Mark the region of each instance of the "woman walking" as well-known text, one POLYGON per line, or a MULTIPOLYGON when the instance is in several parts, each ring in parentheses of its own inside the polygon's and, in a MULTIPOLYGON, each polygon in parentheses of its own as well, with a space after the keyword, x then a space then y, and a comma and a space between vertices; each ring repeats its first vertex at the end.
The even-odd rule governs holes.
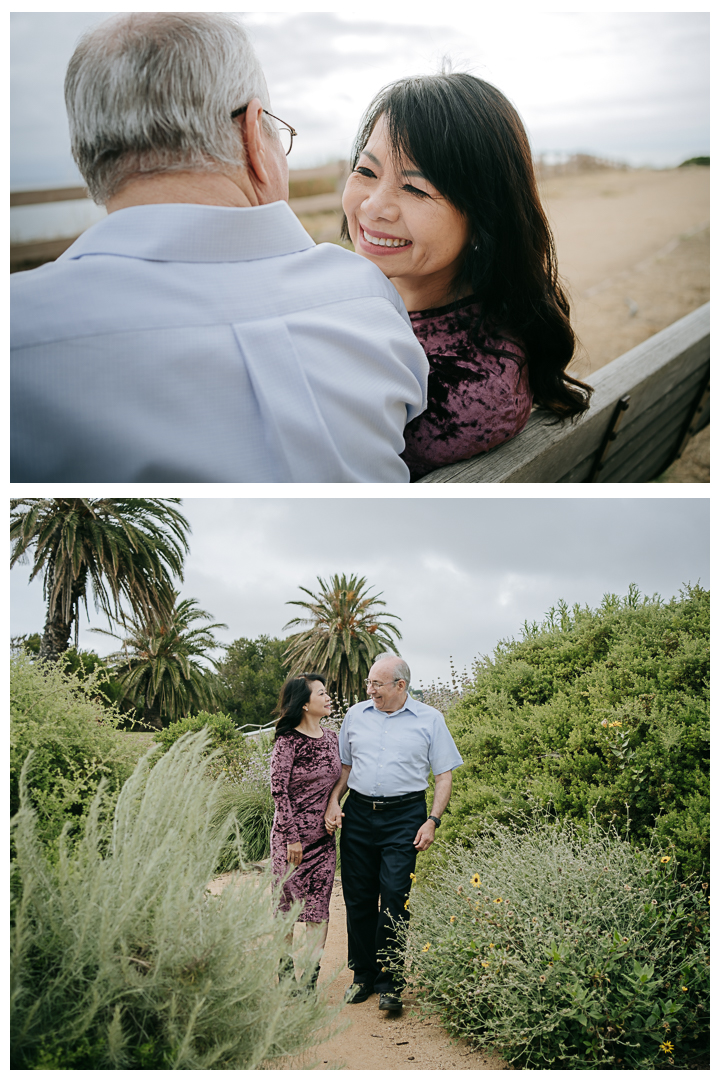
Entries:
MULTIPOLYGON (((288 911, 293 901, 302 900, 305 904, 298 920, 319 929, 318 962, 326 940, 330 900, 336 865, 336 840, 326 832, 324 817, 330 794, 341 774, 337 733, 321 727, 320 720, 331 713, 331 702, 321 674, 304 673, 297 677, 288 679, 281 690, 279 704, 280 715, 276 723, 275 742, 271 758, 271 789, 276 806, 271 835, 272 874, 279 886, 278 908, 283 911, 288 911), (282 882, 291 867, 291 876, 282 882)), ((317 984, 318 966, 310 978, 310 987, 317 984)))

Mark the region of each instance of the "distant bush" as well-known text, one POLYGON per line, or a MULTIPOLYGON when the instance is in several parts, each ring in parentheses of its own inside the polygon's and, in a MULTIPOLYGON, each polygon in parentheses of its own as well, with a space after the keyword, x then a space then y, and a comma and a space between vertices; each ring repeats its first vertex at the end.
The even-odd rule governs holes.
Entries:
MULTIPOLYGON (((81 840, 71 852, 61 839, 62 855, 57 869, 48 864, 25 783, 21 783, 21 808, 13 823, 17 858, 13 880, 11 1023, 13 1069, 258 1069, 300 1052, 326 1035, 331 1011, 322 996, 299 993, 298 982, 285 974, 286 940, 300 909, 274 915, 269 876, 243 878, 216 897, 206 891, 231 821, 213 824, 222 782, 207 781, 206 735, 189 733, 152 766, 143 758, 120 793, 112 821, 103 817, 101 792, 94 799, 81 840)), ((295 962, 309 974, 312 940, 295 952, 295 962)))
POLYGON ((219 750, 225 752, 242 751, 245 745, 245 741, 233 718, 223 713, 210 713, 201 711, 193 715, 183 718, 154 733, 154 740, 163 750, 167 750, 184 735, 190 732, 198 732, 206 728, 208 732, 208 751, 219 750))
POLYGON ((509 821, 536 801, 584 827, 592 810, 601 825, 630 822, 630 837, 645 842, 653 835, 678 861, 680 874, 701 873, 709 860, 709 593, 695 586, 669 602, 640 597, 633 587, 624 599, 609 595, 597 611, 559 604, 542 627, 526 625, 522 640, 501 642, 493 657, 476 664, 473 686, 448 713, 448 724, 466 764, 456 772, 452 802, 442 824, 445 839, 471 839, 494 820, 509 821))
POLYGON ((32 659, 25 651, 11 657, 10 792, 11 814, 19 808, 19 777, 28 753, 33 753, 27 776, 28 796, 37 813, 37 831, 43 842, 52 845, 66 826, 71 829, 79 826, 104 779, 103 798, 111 805, 135 766, 133 751, 126 737, 115 730, 120 720, 116 710, 102 703, 97 693, 97 673, 88 675, 63 670, 62 666, 32 659))
POLYGON ((710 166, 710 156, 697 156, 683 161, 679 167, 696 165, 701 166, 710 166))
POLYGON ((452 846, 428 882, 411 892, 408 955, 412 982, 452 1034, 494 1050, 519 1069, 676 1069, 709 1067, 709 910, 705 884, 677 884, 674 857, 637 847, 592 825, 583 838, 570 824, 559 826, 536 816, 522 832, 497 823, 469 847, 452 846))

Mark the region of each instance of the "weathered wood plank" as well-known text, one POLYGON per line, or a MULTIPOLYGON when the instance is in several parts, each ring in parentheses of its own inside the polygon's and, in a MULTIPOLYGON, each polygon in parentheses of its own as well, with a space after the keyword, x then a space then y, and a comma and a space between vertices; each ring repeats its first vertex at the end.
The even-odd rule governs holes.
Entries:
POLYGON ((10 192, 10 206, 34 205, 47 203, 85 199, 89 196, 86 187, 75 187, 10 192))
POLYGON ((598 449, 618 399, 628 393, 632 397, 625 425, 706 365, 709 357, 709 303, 642 343, 595 373, 593 380, 595 391, 589 411, 577 423, 548 424, 550 414, 542 410, 534 412, 524 431, 507 443, 467 461, 444 467, 422 478, 418 483, 559 482, 598 449))

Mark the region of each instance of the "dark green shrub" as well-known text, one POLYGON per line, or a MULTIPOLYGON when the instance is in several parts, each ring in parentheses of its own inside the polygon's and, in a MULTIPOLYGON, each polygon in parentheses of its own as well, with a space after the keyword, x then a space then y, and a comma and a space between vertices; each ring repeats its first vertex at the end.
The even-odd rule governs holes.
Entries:
POLYGON ((262 727, 269 723, 278 700, 280 690, 289 672, 289 668, 283 657, 288 641, 261 635, 256 639, 239 638, 228 647, 225 658, 218 666, 218 672, 225 688, 225 700, 224 707, 235 719, 238 726, 262 727))
POLYGON ((633 588, 624 600, 609 595, 597 611, 560 604, 543 627, 526 626, 522 640, 500 643, 493 656, 476 665, 474 685, 448 713, 448 724, 466 764, 456 772, 453 795, 442 833, 446 839, 471 838, 493 820, 508 821, 536 800, 583 827, 592 811, 601 825, 630 818, 630 836, 645 842, 653 834, 679 861, 681 874, 701 873, 708 862, 709 820, 709 593, 696 586, 667 603, 640 598, 633 588))
MULTIPOLYGON (((190 733, 174 745, 153 767, 145 756, 121 791, 112 820, 105 820, 99 795, 86 818, 83 836, 71 851, 62 839, 58 867, 52 867, 38 838, 37 819, 21 783, 21 808, 13 823, 17 858, 14 876, 11 999, 11 1068, 16 1069, 257 1069, 299 1052, 331 1034, 326 1025, 333 1014, 323 994, 302 993, 293 975, 276 978, 287 956, 286 935, 291 932, 299 910, 274 914, 269 875, 244 875, 216 897, 207 891, 231 820, 215 821, 222 781, 208 781, 207 735, 190 733)), ((310 972, 314 941, 310 934, 293 953, 305 985, 310 972)))
POLYGON ((189 732, 198 732, 206 728, 208 732, 208 750, 242 750, 245 742, 232 717, 222 713, 210 713, 203 711, 181 719, 154 733, 154 741, 164 750, 168 750, 180 737, 189 732))
POLYGON ((64 671, 61 665, 34 660, 25 651, 11 657, 10 793, 12 814, 19 808, 19 777, 28 753, 33 752, 28 774, 28 796, 37 813, 38 834, 46 844, 53 844, 65 826, 71 829, 78 827, 98 791, 100 781, 104 779, 103 796, 111 805, 135 764, 132 749, 125 736, 117 731, 118 716, 116 711, 102 702, 97 693, 97 673, 86 675, 64 671))
POLYGON ((452 1034, 493 1049, 516 1067, 531 1069, 601 1069, 707 1068, 709 1047, 709 913, 707 891, 696 882, 679 884, 675 878, 676 861, 658 849, 638 848, 592 824, 583 838, 571 825, 558 826, 536 815, 522 832, 497 823, 469 847, 451 846, 424 884, 411 892, 408 957, 412 982, 452 1034))

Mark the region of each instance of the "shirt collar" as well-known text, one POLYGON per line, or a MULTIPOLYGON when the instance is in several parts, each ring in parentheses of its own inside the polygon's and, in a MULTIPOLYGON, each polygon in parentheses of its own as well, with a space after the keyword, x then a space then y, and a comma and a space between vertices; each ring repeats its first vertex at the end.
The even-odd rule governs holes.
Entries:
POLYGON ((364 707, 364 711, 372 709, 385 716, 394 716, 406 710, 410 712, 417 717, 417 701, 411 697, 408 692, 404 705, 398 710, 392 713, 384 713, 380 710, 377 710, 372 700, 369 700, 364 707))
POLYGON ((245 261, 287 255, 314 247, 314 243, 286 202, 281 201, 254 207, 222 207, 192 204, 157 204, 129 207, 112 213, 82 234, 60 258, 73 259, 94 254, 109 254, 155 261, 212 263, 245 261))

